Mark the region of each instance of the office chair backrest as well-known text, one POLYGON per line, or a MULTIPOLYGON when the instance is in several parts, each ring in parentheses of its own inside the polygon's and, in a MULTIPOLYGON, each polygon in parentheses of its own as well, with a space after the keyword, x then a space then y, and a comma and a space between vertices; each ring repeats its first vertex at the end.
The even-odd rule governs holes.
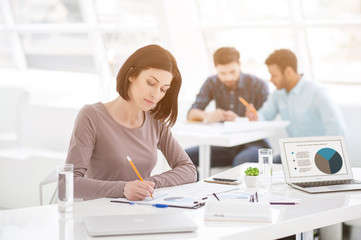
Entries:
POLYGON ((75 109, 56 107, 33 105, 27 105, 23 107, 22 112, 21 132, 20 139, 22 147, 39 148, 54 151, 67 151, 76 116, 79 110, 80 109, 75 109))

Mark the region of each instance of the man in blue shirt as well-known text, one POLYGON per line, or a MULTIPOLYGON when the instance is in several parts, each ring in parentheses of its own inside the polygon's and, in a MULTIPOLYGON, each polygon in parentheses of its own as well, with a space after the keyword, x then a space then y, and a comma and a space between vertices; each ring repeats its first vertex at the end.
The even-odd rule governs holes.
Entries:
MULTIPOLYGON (((252 75, 241 72, 240 63, 240 53, 234 48, 228 47, 224 47, 217 50, 214 54, 214 63, 217 71, 217 75, 211 76, 205 82, 196 98, 195 102, 191 107, 188 113, 188 120, 201 121, 207 123, 225 121, 234 121, 236 117, 245 116, 246 107, 239 101, 239 97, 243 98, 248 102, 253 104, 258 110, 267 98, 269 92, 267 84, 263 80, 252 75), (212 111, 204 111, 211 100, 215 100, 216 110, 212 111)), ((258 148, 269 147, 268 143, 263 140, 258 141, 233 147, 221 147, 211 146, 211 166, 224 166, 231 165, 235 166, 244 162, 258 162, 258 148)), ((199 158, 199 146, 186 149, 187 153, 193 162, 198 166, 199 158)))
POLYGON ((287 128, 288 135, 291 137, 339 135, 345 135, 345 130, 344 123, 340 111, 329 95, 326 89, 313 82, 306 79, 302 74, 298 74, 297 67, 297 59, 294 53, 287 49, 279 49, 270 55, 265 62, 271 77, 270 81, 278 88, 271 94, 266 102, 257 113, 252 112, 250 108, 247 108, 246 115, 249 119, 254 121, 261 120, 273 120, 279 114, 283 120, 289 120, 290 124, 287 128))

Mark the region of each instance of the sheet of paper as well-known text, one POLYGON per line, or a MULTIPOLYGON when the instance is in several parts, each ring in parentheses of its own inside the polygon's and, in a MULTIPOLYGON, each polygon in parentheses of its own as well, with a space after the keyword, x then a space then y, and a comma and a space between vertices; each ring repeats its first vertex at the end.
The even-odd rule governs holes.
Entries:
POLYGON ((194 183, 190 184, 186 184, 177 186, 164 188, 160 188, 155 190, 157 193, 166 193, 169 195, 178 195, 187 197, 191 197, 196 199, 200 199, 205 197, 214 193, 218 193, 225 192, 231 190, 238 189, 238 187, 234 186, 225 185, 208 183, 206 182, 201 181, 194 183))

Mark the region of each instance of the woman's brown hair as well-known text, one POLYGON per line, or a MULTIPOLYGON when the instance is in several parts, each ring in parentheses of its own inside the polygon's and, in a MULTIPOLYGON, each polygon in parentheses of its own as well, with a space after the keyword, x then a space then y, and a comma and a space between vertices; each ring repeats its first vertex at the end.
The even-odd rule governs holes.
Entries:
POLYGON ((160 100, 154 108, 150 110, 155 119, 165 122, 167 126, 173 126, 176 121, 178 113, 178 96, 181 86, 182 78, 175 59, 169 51, 157 45, 147 45, 135 51, 124 63, 120 69, 116 77, 117 83, 117 91, 122 98, 128 101, 131 99, 128 94, 128 90, 131 84, 129 80, 130 77, 137 77, 141 71, 151 68, 160 69, 170 72, 173 76, 170 87, 166 92, 165 96, 160 100))

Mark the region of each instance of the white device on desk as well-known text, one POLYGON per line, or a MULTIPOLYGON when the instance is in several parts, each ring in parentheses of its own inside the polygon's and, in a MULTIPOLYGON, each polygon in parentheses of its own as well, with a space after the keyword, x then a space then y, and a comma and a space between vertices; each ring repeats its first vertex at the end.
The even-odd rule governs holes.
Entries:
POLYGON ((336 191, 357 190, 361 190, 361 182, 354 180, 350 163, 347 152, 345 141, 343 136, 324 136, 320 137, 285 138, 279 140, 281 153, 281 157, 286 183, 295 188, 311 193, 331 192, 336 191))
POLYGON ((210 183, 218 183, 222 184, 237 185, 241 183, 241 179, 239 178, 231 178, 215 177, 210 177, 208 178, 203 181, 210 183))
POLYGON ((92 236, 100 236, 123 235, 146 234, 161 233, 184 232, 191 232, 196 230, 197 226, 194 221, 184 214, 176 213, 157 213, 155 214, 145 214, 123 215, 90 216, 84 217, 84 222, 88 233, 92 236))

